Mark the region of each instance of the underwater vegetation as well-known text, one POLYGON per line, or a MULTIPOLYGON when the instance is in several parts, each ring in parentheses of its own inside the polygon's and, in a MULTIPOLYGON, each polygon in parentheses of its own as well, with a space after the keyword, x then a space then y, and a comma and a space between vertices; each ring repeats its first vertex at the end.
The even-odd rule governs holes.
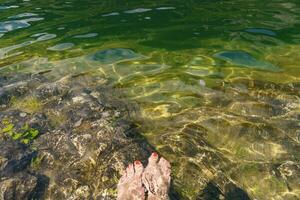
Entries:
POLYGON ((24 144, 30 144, 34 139, 38 137, 39 133, 39 131, 33 128, 31 128, 26 124, 18 130, 16 130, 15 125, 10 122, 9 120, 5 119, 0 123, 0 133, 3 137, 3 134, 7 134, 9 136, 14 140, 16 140, 24 144))
POLYGON ((13 96, 10 101, 11 108, 12 107, 16 109, 19 109, 25 112, 32 113, 34 113, 40 111, 42 108, 42 104, 37 98, 29 96, 30 97, 18 98, 17 98, 13 96))

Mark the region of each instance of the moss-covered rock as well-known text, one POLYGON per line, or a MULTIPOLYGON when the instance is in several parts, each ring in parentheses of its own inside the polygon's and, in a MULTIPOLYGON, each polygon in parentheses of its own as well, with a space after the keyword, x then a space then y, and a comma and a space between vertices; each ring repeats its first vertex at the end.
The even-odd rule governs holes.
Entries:
POLYGON ((146 163, 149 152, 152 148, 147 143, 139 134, 131 123, 125 120, 124 115, 115 107, 122 107, 122 103, 104 96, 110 88, 96 81, 104 82, 94 77, 79 76, 75 78, 66 78, 57 82, 48 83, 46 79, 40 78, 41 84, 35 89, 31 88, 30 92, 26 93, 22 96, 17 96, 10 99, 10 105, 0 113, 0 130, 1 134, 0 161, 1 176, 6 178, 0 180, 0 194, 4 198, 10 197, 10 192, 15 191, 20 198, 70 199, 114 199, 116 195, 116 187, 121 171, 128 163, 138 159, 146 163), (24 195, 18 188, 24 188, 24 195), (11 151, 13 155, 9 155, 7 148, 11 151), (81 83, 83 78, 87 81, 81 83), (72 87, 71 92, 67 89, 72 87))

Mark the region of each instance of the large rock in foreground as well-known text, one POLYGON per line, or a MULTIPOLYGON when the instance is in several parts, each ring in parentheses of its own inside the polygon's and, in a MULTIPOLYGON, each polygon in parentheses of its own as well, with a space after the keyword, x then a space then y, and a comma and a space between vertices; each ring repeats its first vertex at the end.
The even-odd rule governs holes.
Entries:
POLYGON ((1 124, 0 151, 0 199, 114 199, 116 195, 116 186, 122 170, 129 162, 139 159, 145 162, 150 152, 151 148, 138 133, 133 125, 125 120, 125 106, 121 103, 110 98, 105 94, 112 94, 113 89, 108 89, 104 80, 96 77, 88 76, 67 77, 55 82, 51 82, 41 75, 23 76, 19 79, 8 77, 2 79, 2 84, 1 96, 5 97, 5 101, 2 101, 0 117, 1 124), (25 125, 32 130, 37 130, 39 134, 37 137, 28 137, 28 133, 22 133, 25 125), (7 126, 11 126, 9 132, 7 126), (17 135, 21 132, 21 137, 17 135))

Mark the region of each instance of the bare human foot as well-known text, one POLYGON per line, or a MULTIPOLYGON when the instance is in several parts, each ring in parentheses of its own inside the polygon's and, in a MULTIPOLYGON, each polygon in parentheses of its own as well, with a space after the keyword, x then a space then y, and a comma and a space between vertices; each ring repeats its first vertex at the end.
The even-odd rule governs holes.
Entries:
POLYGON ((140 161, 136 161, 135 160, 134 165, 130 163, 126 169, 126 171, 121 178, 119 182, 117 187, 118 193, 117 200, 145 200, 145 190, 142 183, 142 174, 144 170, 144 168, 141 162, 140 161))
POLYGON ((148 200, 167 200, 169 199, 168 194, 170 185, 171 177, 170 178, 171 168, 170 163, 165 159, 161 157, 159 161, 158 154, 153 152, 149 159, 148 165, 145 169, 142 178, 143 183, 146 188, 148 192, 148 200))

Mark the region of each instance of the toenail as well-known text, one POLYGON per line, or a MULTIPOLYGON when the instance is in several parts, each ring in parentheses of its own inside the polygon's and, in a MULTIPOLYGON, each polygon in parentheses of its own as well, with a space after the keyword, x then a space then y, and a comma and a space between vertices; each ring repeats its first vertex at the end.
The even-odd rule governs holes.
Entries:
POLYGON ((134 163, 137 165, 140 165, 142 163, 138 160, 137 159, 134 163))
POLYGON ((156 157, 157 156, 159 155, 155 152, 153 152, 152 155, 156 157))

